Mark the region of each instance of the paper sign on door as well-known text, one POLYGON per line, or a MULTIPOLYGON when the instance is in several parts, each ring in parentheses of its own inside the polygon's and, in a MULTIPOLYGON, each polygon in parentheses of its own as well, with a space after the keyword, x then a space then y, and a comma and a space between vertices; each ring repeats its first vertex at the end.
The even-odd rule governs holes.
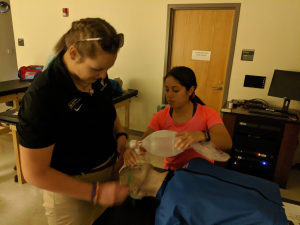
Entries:
POLYGON ((197 60, 210 61, 211 55, 211 51, 207 51, 193 50, 192 53, 192 60, 197 60))

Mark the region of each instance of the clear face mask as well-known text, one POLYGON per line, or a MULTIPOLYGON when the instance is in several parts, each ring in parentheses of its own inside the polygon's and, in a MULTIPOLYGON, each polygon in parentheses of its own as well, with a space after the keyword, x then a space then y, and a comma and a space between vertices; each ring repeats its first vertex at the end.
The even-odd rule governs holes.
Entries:
POLYGON ((146 163, 150 163, 150 160, 148 156, 146 155, 138 155, 137 164, 133 167, 140 167, 144 164, 146 163))
POLYGON ((131 142, 130 140, 130 148, 135 149, 135 153, 136 152, 138 156, 137 163, 135 166, 141 166, 146 163, 150 163, 150 158, 146 155, 142 155, 140 149, 139 149, 141 145, 141 141, 132 140, 131 142))
MULTIPOLYGON (((140 170, 144 164, 149 163, 150 163, 150 158, 146 155, 142 155, 139 148, 141 146, 141 142, 140 141, 132 140, 130 143, 130 147, 135 150, 138 156, 137 163, 135 166, 129 166, 128 179, 127 183, 129 187, 131 186, 135 179, 133 174, 132 171, 136 170, 140 170)), ((129 194, 132 198, 136 199, 140 199, 141 197, 137 194, 139 194, 139 191, 135 190, 131 190, 129 194)))

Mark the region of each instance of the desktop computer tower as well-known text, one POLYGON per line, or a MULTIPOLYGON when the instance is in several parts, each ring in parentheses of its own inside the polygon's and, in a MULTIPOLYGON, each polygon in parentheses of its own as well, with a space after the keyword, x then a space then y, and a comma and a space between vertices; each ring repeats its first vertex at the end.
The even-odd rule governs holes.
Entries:
POLYGON ((276 122, 265 119, 242 116, 237 116, 235 123, 235 131, 233 135, 233 146, 231 150, 231 158, 228 163, 228 169, 263 178, 269 180, 273 180, 275 170, 283 133, 284 129, 284 123, 281 121, 276 122))

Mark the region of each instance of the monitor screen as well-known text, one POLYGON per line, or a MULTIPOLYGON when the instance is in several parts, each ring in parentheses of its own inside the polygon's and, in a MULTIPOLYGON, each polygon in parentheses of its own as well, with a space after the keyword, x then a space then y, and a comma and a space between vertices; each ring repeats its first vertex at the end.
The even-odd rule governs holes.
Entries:
POLYGON ((295 100, 300 101, 300 72, 296 72, 279 70, 275 70, 274 73, 272 81, 270 87, 268 95, 271 96, 285 98, 292 100, 295 100))
POLYGON ((257 88, 263 89, 265 85, 266 77, 261 76, 245 75, 244 86, 244 87, 248 87, 257 88))

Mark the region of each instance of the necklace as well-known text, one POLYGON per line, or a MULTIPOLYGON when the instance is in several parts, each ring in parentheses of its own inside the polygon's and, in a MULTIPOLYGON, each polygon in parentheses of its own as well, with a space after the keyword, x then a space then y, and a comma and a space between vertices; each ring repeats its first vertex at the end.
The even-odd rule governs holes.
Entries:
MULTIPOLYGON (((79 85, 83 88, 84 92, 86 89, 91 83, 89 83, 89 84, 85 86, 80 84, 76 82, 75 83, 79 85)), ((93 88, 91 87, 89 91, 91 95, 92 94, 94 93, 94 92, 93 88)))

